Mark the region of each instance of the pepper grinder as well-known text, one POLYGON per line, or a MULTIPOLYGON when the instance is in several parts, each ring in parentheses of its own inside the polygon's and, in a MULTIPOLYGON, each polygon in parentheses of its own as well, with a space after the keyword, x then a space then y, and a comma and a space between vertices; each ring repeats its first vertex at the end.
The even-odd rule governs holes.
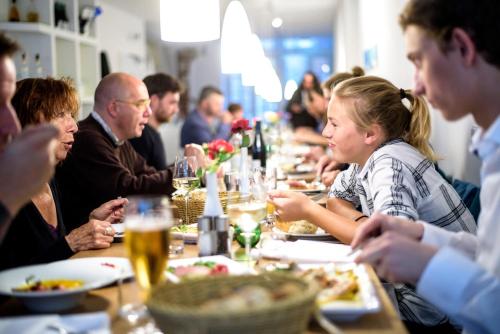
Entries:
POLYGON ((230 256, 231 243, 231 239, 229 237, 229 219, 227 215, 223 215, 221 216, 215 217, 215 226, 217 238, 216 243, 216 250, 215 254, 220 255, 230 256))

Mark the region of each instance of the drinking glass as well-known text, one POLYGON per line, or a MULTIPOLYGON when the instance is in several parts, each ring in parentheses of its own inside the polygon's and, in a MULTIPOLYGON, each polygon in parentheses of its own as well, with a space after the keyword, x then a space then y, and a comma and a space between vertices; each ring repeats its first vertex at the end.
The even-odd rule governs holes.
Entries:
POLYGON ((188 209, 188 204, 190 192, 194 189, 200 187, 200 180, 196 175, 196 171, 198 167, 197 161, 195 156, 186 156, 182 157, 176 157, 174 168, 173 177, 173 187, 181 192, 184 197, 184 211, 183 224, 187 224, 189 220, 188 209))
POLYGON ((260 222, 265 219, 267 214, 266 207, 266 192, 262 185, 260 173, 253 172, 250 182, 250 195, 245 196, 241 194, 237 202, 229 201, 227 209, 228 215, 231 223, 236 226, 236 240, 245 247, 245 257, 250 265, 251 258, 250 253, 250 248, 254 246, 258 241, 260 237, 260 222), (240 236, 244 237, 243 243, 241 239, 240 236))
POLYGON ((152 321, 143 302, 148 299, 152 287, 161 282, 165 276, 165 269, 167 264, 169 251, 169 229, 173 224, 172 216, 168 198, 163 196, 133 196, 128 198, 129 201, 125 210, 125 237, 124 242, 128 258, 133 268, 136 280, 142 293, 142 303, 134 304, 129 304, 121 306, 119 312, 120 316, 132 324, 136 323, 140 320, 148 319, 150 328, 152 321))

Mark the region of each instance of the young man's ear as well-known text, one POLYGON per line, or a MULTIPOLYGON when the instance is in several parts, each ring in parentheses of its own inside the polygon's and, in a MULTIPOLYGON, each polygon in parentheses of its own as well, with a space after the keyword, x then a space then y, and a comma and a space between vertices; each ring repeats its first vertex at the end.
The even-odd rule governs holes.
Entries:
POLYGON ((451 43, 452 47, 460 51, 460 55, 464 64, 470 66, 475 62, 477 54, 476 46, 467 32, 460 28, 454 28, 452 32, 451 43))
POLYGON ((384 134, 382 129, 381 126, 375 123, 375 124, 370 125, 370 126, 365 132, 365 137, 364 141, 366 145, 378 147, 381 143, 382 143, 384 134))
POLYGON ((155 94, 150 96, 151 103, 150 106, 152 110, 156 110, 160 102, 160 97, 159 99, 158 95, 155 94))

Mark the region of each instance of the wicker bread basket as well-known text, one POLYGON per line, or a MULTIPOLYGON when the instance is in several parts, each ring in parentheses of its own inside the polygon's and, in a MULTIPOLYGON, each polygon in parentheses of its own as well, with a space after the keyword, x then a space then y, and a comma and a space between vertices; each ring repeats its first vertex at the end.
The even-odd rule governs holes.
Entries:
MULTIPOLYGON (((206 189, 197 189, 191 192, 189 196, 187 208, 187 222, 183 222, 183 224, 192 224, 197 222, 197 218, 203 214, 206 196, 206 189)), ((225 214, 227 213, 227 206, 229 200, 232 203, 238 203, 244 199, 239 192, 233 192, 219 191, 219 198, 225 214)), ((178 209, 178 216, 183 220, 186 215, 186 206, 185 197, 182 195, 177 195, 172 198, 173 203, 178 209)))
POLYGON ((303 333, 307 326, 309 318, 314 307, 315 297, 318 291, 317 286, 294 276, 278 273, 270 273, 262 275, 254 276, 223 276, 184 281, 179 284, 164 283, 154 289, 147 304, 149 310, 160 329, 166 333, 189 334, 227 334, 231 333, 246 334, 272 334, 284 334, 303 333), (259 306, 253 309, 237 310, 227 312, 202 310, 199 306, 203 302, 217 297, 225 290, 251 285, 258 285, 272 290, 289 282, 296 282, 301 288, 301 292, 266 305, 259 306))

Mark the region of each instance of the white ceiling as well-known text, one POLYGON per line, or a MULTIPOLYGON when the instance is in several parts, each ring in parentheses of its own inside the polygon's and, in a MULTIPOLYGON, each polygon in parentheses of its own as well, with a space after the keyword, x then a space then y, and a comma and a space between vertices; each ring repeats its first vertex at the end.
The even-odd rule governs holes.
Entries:
MULTIPOLYGON (((275 36, 286 36, 297 35, 304 36, 316 34, 328 34, 332 32, 333 25, 334 13, 337 4, 337 0, 240 0, 247 12, 253 32, 256 32, 260 37, 275 36), (280 16, 283 20, 283 26, 279 29, 274 29, 271 25, 271 20, 276 16, 280 16)), ((107 3, 118 7, 123 10, 134 14, 145 19, 146 21, 148 39, 153 40, 160 40, 159 13, 159 0, 101 0, 107 3)), ((221 0, 221 20, 226 7, 231 0, 221 0)))

